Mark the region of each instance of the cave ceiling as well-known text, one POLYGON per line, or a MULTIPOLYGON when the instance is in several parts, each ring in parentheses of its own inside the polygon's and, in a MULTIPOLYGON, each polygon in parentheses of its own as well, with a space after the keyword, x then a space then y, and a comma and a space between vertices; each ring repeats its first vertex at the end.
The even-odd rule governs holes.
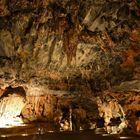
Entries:
POLYGON ((81 92, 88 91, 93 93, 111 89, 118 90, 127 90, 140 91, 140 13, 140 0, 62 0, 12 0, 12 2, 8 0, 1 0, 0 3, 0 88, 3 89, 10 86, 13 87, 23 86, 29 95, 33 94, 37 95, 46 93, 50 91, 59 92, 57 91, 81 92))

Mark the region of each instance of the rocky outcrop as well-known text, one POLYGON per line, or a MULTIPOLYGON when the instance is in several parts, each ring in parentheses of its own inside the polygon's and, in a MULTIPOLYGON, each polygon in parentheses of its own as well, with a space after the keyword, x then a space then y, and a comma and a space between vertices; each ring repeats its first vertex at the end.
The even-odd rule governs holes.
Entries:
POLYGON ((27 123, 35 121, 41 121, 50 122, 60 130, 63 130, 78 131, 81 129, 90 129, 90 128, 94 129, 96 126, 96 120, 99 116, 96 100, 93 101, 86 97, 77 97, 76 95, 66 94, 62 96, 55 94, 56 95, 50 94, 49 95, 43 96, 39 96, 33 97, 35 96, 27 96, 27 101, 25 107, 23 108, 21 113, 24 121, 25 122, 27 123), (85 104, 84 106, 84 102, 87 102, 86 106, 85 104))
POLYGON ((124 91, 126 92, 121 92, 117 91, 119 92, 109 92, 104 94, 104 96, 110 96, 116 99, 117 101, 121 106, 124 112, 125 116, 124 116, 127 121, 127 128, 126 133, 130 133, 130 129, 132 134, 134 131, 135 133, 139 133, 139 123, 140 113, 139 115, 140 107, 139 103, 140 101, 140 96, 139 92, 135 92, 129 91, 130 92, 124 91))
POLYGON ((125 117, 125 114, 122 107, 117 101, 117 100, 110 95, 107 95, 102 97, 98 97, 97 101, 100 118, 101 116, 104 120, 104 126, 107 132, 110 133, 115 134, 122 133, 124 128, 128 127, 127 126, 127 121, 125 117))
MULTIPOLYGON (((49 122, 53 121, 53 120, 55 116, 54 117, 55 108, 57 108, 56 103, 57 105, 57 101, 55 97, 56 96, 50 95, 46 95, 48 96, 31 96, 27 97, 27 100, 26 105, 22 110, 22 114, 25 119, 29 122, 37 120, 42 120, 51 121, 49 122)), ((59 115, 61 116, 60 113, 59 115)))

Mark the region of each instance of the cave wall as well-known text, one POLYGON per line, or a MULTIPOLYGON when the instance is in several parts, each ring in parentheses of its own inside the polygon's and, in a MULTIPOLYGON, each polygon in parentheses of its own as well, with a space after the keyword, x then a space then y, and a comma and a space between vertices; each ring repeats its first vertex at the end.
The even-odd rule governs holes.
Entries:
MULTIPOLYGON (((17 86, 24 86, 28 94, 37 94, 46 92, 46 90, 63 90, 76 92, 85 90, 91 92, 98 92, 110 89, 115 86, 127 81, 132 81, 136 80, 139 86, 140 62, 140 51, 139 47, 140 41, 140 30, 139 26, 140 18, 140 4, 139 0, 122 0, 124 1, 116 0, 88 0, 84 1, 80 0, 72 0, 68 1, 56 0, 14 0, 11 2, 7 0, 2 0, 0 3, 0 79, 1 77, 0 87, 3 88, 10 86, 16 87, 17 86)), ((131 89, 135 89, 134 85, 131 89)))
MULTIPOLYGON (((122 107, 129 125, 134 132, 140 132, 140 126, 139 115, 140 107, 139 105, 140 99, 139 95, 140 91, 140 7, 140 0, 134 0, 61 0, 12 0, 12 2, 8 0, 1 0, 0 3, 0 101, 1 106, 11 103, 10 98, 15 95, 21 98, 25 106, 20 108, 22 117, 25 122, 30 122, 37 120, 53 121, 65 129, 65 127, 70 128, 63 119, 64 107, 68 110, 72 110, 72 117, 76 123, 73 129, 80 129, 80 124, 85 129, 92 127, 98 126, 98 121, 100 121, 101 117, 109 119, 113 118, 117 113, 121 119, 120 104, 122 107), (115 108, 116 114, 112 114, 115 108), (102 114, 108 114, 104 117, 102 114)), ((114 132, 118 132, 118 125, 115 129, 110 127, 114 132)))

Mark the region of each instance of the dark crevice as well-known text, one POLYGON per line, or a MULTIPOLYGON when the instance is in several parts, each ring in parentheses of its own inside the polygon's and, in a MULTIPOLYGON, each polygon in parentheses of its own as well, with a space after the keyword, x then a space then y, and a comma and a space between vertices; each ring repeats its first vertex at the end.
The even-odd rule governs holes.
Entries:
POLYGON ((13 88, 10 86, 6 88, 4 93, 3 94, 0 98, 1 99, 5 97, 8 97, 10 93, 11 94, 14 94, 15 93, 21 96, 26 97, 26 93, 23 87, 20 86, 18 87, 13 88))

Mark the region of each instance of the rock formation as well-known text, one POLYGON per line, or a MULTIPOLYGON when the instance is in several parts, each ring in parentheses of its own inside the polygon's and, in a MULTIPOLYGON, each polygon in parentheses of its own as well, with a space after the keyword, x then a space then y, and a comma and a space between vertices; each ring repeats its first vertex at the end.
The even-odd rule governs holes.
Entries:
MULTIPOLYGON (((128 119, 128 126, 138 132, 140 131, 139 114, 140 109, 139 104, 140 100, 139 96, 140 88, 140 18, 140 0, 134 0, 76 0, 12 0, 12 2, 7 0, 1 0, 0 5, 0 88, 1 102, 6 99, 14 96, 14 92, 19 94, 22 99, 26 96, 26 104, 21 112, 24 121, 46 120, 59 122, 60 125, 63 129, 71 127, 69 120, 63 119, 63 108, 66 108, 68 114, 72 114, 72 119, 77 120, 77 116, 79 122, 73 126, 73 129, 84 129, 96 126, 96 121, 107 117, 105 117, 98 112, 97 99, 101 99, 102 104, 101 106, 107 103, 111 107, 111 115, 113 110, 114 106, 118 106, 114 109, 118 110, 119 105, 123 108, 126 120, 128 119), (116 105, 102 100, 102 98, 107 92, 109 97, 113 97, 111 102, 116 99, 116 105), (134 124, 129 123, 131 119, 135 121, 135 127, 134 124), (93 112, 99 114, 94 118, 93 112), (8 96, 10 91, 13 96, 8 96), (18 91, 21 86, 23 90, 18 91), (86 106, 86 101, 90 103, 86 106), (86 124, 85 126, 81 126, 81 124, 86 124), (16 87, 18 90, 14 91, 16 87), (95 105, 97 107, 91 107, 95 105)), ((115 113, 115 118, 118 117, 115 113)))

